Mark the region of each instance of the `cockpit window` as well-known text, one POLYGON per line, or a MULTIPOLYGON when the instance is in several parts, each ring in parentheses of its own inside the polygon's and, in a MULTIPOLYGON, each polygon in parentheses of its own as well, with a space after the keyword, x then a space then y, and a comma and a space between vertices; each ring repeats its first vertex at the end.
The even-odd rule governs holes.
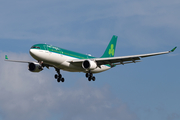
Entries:
POLYGON ((33 46, 30 48, 35 48, 39 49, 41 48, 37 46, 33 46))

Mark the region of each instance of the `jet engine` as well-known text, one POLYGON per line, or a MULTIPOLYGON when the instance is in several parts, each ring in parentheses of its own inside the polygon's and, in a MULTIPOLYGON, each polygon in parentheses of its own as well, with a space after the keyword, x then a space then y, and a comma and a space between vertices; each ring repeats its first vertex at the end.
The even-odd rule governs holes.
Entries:
POLYGON ((89 60, 86 60, 82 63, 82 67, 87 70, 92 70, 97 68, 97 63, 94 61, 89 60))
POLYGON ((39 72, 43 70, 43 68, 41 64, 34 62, 33 63, 29 63, 28 67, 29 69, 29 71, 34 72, 39 72))

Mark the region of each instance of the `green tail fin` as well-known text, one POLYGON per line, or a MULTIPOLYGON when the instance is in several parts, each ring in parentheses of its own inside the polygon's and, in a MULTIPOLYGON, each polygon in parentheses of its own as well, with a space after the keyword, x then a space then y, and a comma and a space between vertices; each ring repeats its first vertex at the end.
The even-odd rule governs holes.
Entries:
POLYGON ((117 40, 118 36, 113 35, 113 36, 107 47, 105 52, 104 53, 101 58, 110 57, 114 57, 116 45, 117 40))

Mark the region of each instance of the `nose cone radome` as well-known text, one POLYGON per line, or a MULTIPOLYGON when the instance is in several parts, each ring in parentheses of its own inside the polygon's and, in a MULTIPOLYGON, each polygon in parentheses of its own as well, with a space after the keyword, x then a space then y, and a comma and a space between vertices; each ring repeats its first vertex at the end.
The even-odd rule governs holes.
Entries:
POLYGON ((36 50, 34 49, 30 49, 29 52, 32 57, 35 57, 36 55, 36 50))

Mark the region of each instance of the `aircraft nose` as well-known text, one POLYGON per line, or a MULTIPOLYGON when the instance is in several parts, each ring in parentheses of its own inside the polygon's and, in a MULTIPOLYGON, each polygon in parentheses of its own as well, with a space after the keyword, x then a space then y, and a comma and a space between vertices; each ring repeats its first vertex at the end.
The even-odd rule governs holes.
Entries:
POLYGON ((35 51, 32 49, 30 49, 29 52, 31 56, 34 56, 35 55, 35 51))

